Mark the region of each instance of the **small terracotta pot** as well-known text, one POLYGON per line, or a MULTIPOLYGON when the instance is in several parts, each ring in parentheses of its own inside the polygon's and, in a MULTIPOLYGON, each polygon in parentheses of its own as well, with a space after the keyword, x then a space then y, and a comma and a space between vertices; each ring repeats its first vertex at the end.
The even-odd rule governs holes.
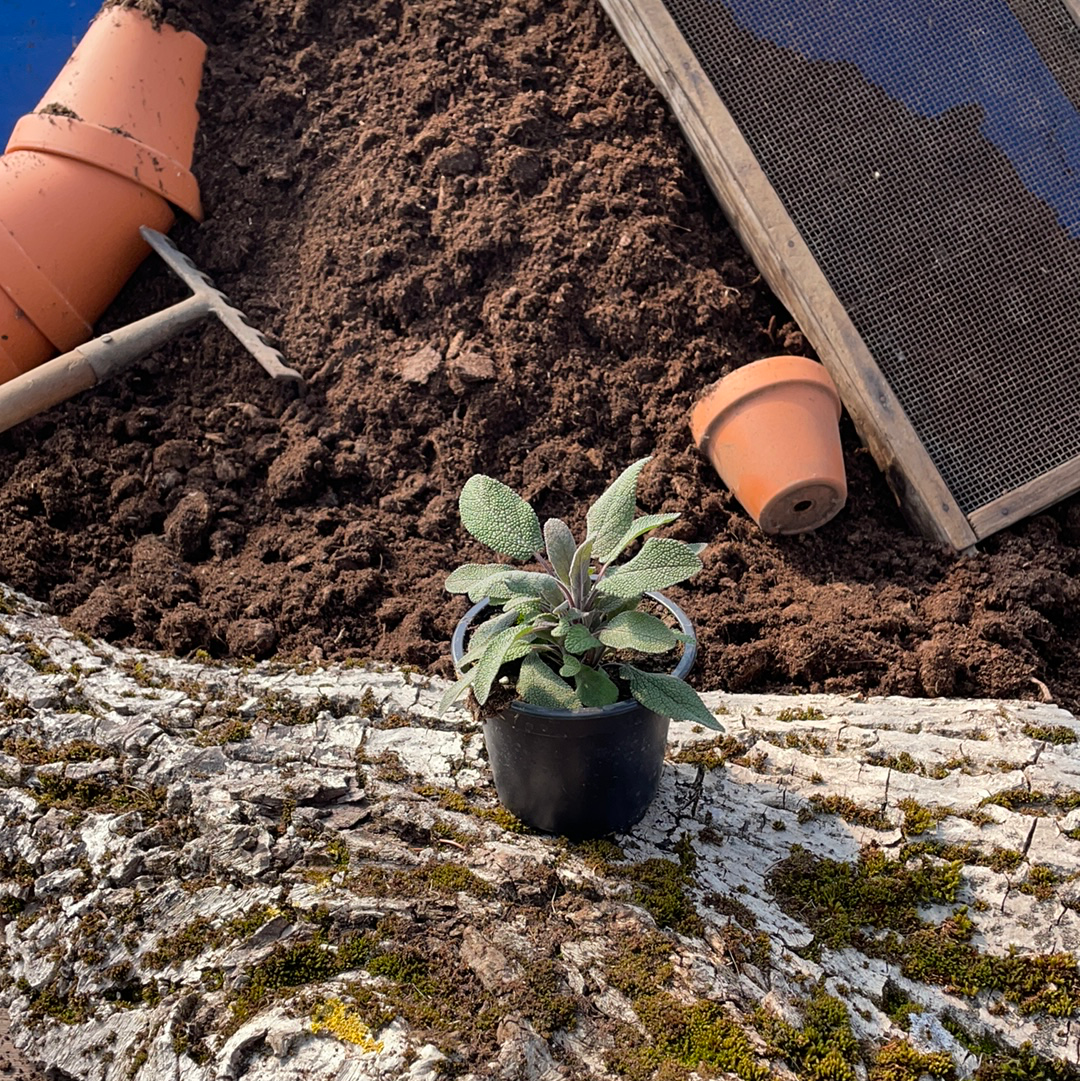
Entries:
POLYGON ((845 471, 838 426, 842 403, 829 375, 820 364, 799 356, 779 356, 756 361, 726 376, 692 409, 691 428, 696 443, 749 514, 767 534, 793 534, 813 530, 831 519, 844 505, 847 493, 845 471))
POLYGON ((149 251, 138 232, 141 224, 166 233, 175 219, 173 204, 201 219, 198 185, 190 171, 198 117, 196 105, 206 49, 196 35, 166 27, 157 30, 146 16, 132 9, 110 8, 96 19, 39 105, 40 111, 19 120, 0 163, 0 383, 31 369, 57 352, 67 351, 92 337, 92 327, 149 251))

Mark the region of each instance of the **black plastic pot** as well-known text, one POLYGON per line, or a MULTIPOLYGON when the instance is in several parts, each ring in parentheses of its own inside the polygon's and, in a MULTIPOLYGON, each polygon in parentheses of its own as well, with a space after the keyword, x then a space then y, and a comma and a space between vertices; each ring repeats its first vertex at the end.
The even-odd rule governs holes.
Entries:
MULTIPOLYGON (((484 736, 497 793, 503 805, 531 828, 575 839, 584 839, 627 830, 642 818, 658 791, 670 721, 630 699, 606 707, 577 710, 546 709, 519 700, 484 722, 484 736)), ((468 628, 489 603, 485 600, 474 605, 459 622, 450 644, 455 667, 463 656, 468 628)), ((657 592, 645 595, 672 613, 684 633, 693 634, 690 621, 679 607, 657 592)), ((685 679, 696 657, 696 645, 687 644, 673 675, 685 679)))

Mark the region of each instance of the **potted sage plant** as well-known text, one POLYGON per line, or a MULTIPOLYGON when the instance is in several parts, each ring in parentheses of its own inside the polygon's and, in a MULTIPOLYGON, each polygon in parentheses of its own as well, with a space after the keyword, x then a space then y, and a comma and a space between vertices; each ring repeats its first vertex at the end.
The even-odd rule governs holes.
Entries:
POLYGON ((678 519, 677 513, 636 516, 636 482, 649 457, 627 467, 587 511, 585 537, 577 539, 563 519, 551 518, 542 527, 532 506, 503 483, 478 473, 467 480, 458 503, 463 526, 476 538, 502 556, 536 564, 540 570, 522 569, 506 563, 466 564, 450 573, 445 588, 475 602, 457 626, 450 647, 459 678, 441 699, 440 711, 468 692, 482 719, 486 746, 500 802, 529 826, 576 839, 626 830, 643 816, 658 790, 670 719, 688 720, 716 730, 721 726, 686 680, 697 650, 691 624, 680 608, 658 591, 688 578, 701 569, 700 545, 646 535, 678 519), (661 661, 682 646, 678 663, 661 661), (644 537, 637 553, 626 559, 627 550, 644 537))

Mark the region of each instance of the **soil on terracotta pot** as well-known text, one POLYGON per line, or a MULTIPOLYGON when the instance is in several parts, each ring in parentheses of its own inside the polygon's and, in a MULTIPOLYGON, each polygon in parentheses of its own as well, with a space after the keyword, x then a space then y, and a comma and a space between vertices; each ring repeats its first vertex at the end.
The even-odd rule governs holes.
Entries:
MULTIPOLYGON (((308 378, 306 394, 273 383, 221 328, 205 324, 118 380, 0 436, 0 580, 51 603, 71 627, 118 641, 183 653, 202 647, 219 656, 374 657, 448 672, 447 642, 465 603, 441 592, 446 571, 464 560, 489 558, 459 528, 455 496, 471 472, 486 471, 580 528, 584 506, 630 460, 654 453, 640 489, 642 510, 684 512, 672 535, 710 541, 703 574, 673 596, 696 622, 702 648, 695 679, 702 688, 831 690, 940 695, 1038 696, 1040 679, 1064 705, 1080 705, 1076 614, 1080 504, 1073 500, 986 542, 977 558, 958 560, 913 534, 849 424, 843 428, 850 493, 848 508, 816 534, 778 540, 760 534, 689 442, 688 411, 698 394, 733 367, 770 354, 811 351, 739 246, 658 95, 635 65, 594 0, 377 0, 364 4, 284 0, 161 0, 165 17, 200 34, 210 47, 196 162, 208 214, 204 226, 182 221, 172 235, 308 378)), ((145 264, 106 316, 116 326, 180 298, 183 292, 160 265, 145 264)))

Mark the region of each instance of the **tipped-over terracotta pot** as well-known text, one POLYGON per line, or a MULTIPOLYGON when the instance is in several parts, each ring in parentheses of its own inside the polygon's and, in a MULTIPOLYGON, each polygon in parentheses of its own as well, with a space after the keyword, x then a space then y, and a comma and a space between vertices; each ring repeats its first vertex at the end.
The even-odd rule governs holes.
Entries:
POLYGON ((824 367, 801 356, 777 356, 753 362, 724 377, 692 410, 691 429, 696 443, 749 514, 767 534, 793 534, 813 530, 831 519, 845 504, 847 492, 845 471, 838 426, 841 407, 838 392, 824 367))
POLYGON ((201 219, 198 186, 190 171, 198 116, 196 107, 206 46, 195 35, 164 26, 157 30, 146 16, 132 9, 109 8, 96 19, 34 113, 19 120, 0 163, 0 383, 31 369, 56 353, 69 350, 92 337, 92 326, 150 250, 137 231, 142 224, 164 233, 174 223, 174 205, 201 219))

